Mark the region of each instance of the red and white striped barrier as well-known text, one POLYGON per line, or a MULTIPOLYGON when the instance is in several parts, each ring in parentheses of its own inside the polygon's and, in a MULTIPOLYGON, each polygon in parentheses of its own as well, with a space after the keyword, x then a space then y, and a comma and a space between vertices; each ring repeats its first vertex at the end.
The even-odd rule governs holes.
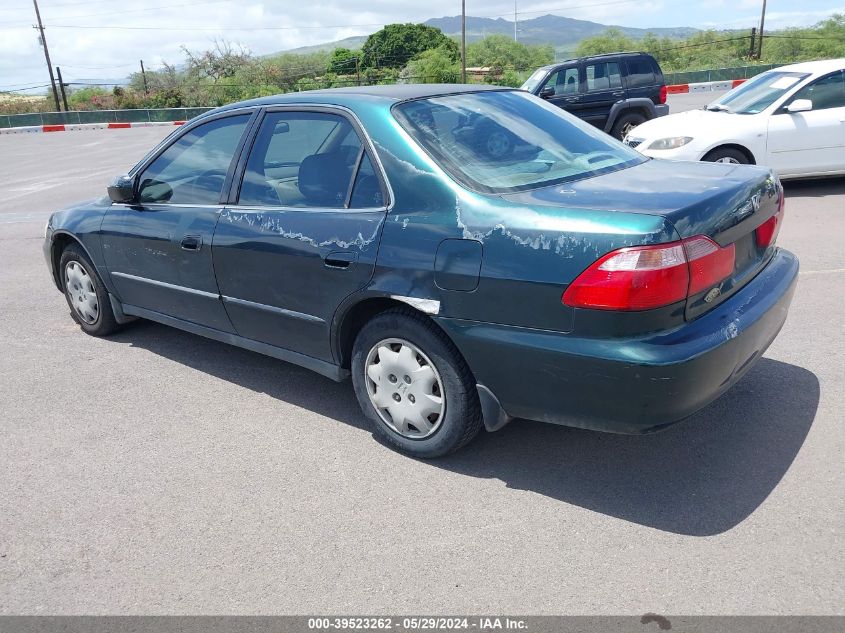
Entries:
POLYGON ((14 134, 43 133, 69 131, 77 131, 107 129, 119 129, 149 127, 182 125, 187 121, 181 120, 180 121, 164 122, 115 122, 84 124, 49 124, 10 128, 0 128, 0 134, 14 134))
POLYGON ((697 93, 699 92, 724 91, 732 89, 745 82, 747 79, 736 79, 734 80, 729 80, 668 85, 666 90, 670 94, 697 93))

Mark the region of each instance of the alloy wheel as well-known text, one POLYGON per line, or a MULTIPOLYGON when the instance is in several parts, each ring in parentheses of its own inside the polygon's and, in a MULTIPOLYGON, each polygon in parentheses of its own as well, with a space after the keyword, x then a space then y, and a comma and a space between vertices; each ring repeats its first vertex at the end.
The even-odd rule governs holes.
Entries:
POLYGON ((441 377, 430 359, 415 345, 403 339, 389 338, 376 343, 368 353, 365 364, 367 391, 371 402, 383 422, 391 429, 404 437, 412 439, 423 439, 435 433, 444 419, 446 403, 441 377))
POLYGON ((96 292, 92 278, 81 264, 77 261, 69 261, 65 268, 65 288, 73 308, 81 319, 89 324, 94 324, 99 316, 99 305, 96 292))

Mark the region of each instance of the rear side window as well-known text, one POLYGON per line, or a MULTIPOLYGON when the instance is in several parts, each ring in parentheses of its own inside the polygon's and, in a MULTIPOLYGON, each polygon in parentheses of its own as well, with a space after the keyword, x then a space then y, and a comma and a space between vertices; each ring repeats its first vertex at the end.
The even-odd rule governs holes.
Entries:
POLYGON ((812 110, 818 110, 845 107, 845 71, 839 71, 831 75, 820 79, 799 90, 794 96, 792 101, 800 99, 807 99, 811 100, 813 105, 812 110))
POLYGON ((248 159, 237 204, 248 206, 263 206, 345 208, 351 193, 354 198, 353 177, 357 168, 362 172, 354 182, 359 191, 355 201, 359 206, 381 206, 367 202, 381 197, 380 182, 376 176, 368 159, 364 161, 362 142, 352 124, 343 116, 324 112, 286 111, 267 114, 256 137, 248 159), (366 169, 372 174, 372 179, 367 178, 366 169))
POLYGON ((214 120, 194 128, 180 137, 152 162, 141 175, 139 181, 139 200, 143 203, 162 203, 208 205, 218 204, 224 182, 236 149, 251 115, 243 114, 214 120))
POLYGON ((587 90, 591 92, 598 91, 618 89, 622 87, 619 64, 615 62, 603 62, 601 63, 587 65, 585 70, 586 74, 587 90))
POLYGON ((627 82, 629 88, 634 88, 651 86, 656 83, 654 73, 649 59, 640 57, 642 58, 633 58, 626 61, 628 72, 627 82))

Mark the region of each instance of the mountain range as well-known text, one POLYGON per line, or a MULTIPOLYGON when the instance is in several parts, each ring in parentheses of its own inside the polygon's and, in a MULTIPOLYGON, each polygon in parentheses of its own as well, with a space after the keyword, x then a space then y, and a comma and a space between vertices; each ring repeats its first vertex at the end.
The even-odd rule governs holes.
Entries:
MULTIPOLYGON (((696 33, 698 29, 687 27, 678 27, 636 28, 612 25, 548 14, 534 18, 519 21, 517 25, 517 40, 529 44, 550 44, 560 53, 573 51, 583 39, 597 35, 612 27, 635 39, 640 39, 650 32, 661 37, 684 38, 696 33)), ((471 42, 492 34, 514 35, 514 22, 503 18, 490 18, 467 16, 466 21, 467 40, 471 42)), ((361 47, 368 36, 358 36, 321 44, 293 49, 283 52, 305 53, 329 50, 339 47, 354 49, 361 47)), ((461 16, 447 16, 426 20, 423 24, 439 28, 447 35, 460 37, 461 27, 461 16)))

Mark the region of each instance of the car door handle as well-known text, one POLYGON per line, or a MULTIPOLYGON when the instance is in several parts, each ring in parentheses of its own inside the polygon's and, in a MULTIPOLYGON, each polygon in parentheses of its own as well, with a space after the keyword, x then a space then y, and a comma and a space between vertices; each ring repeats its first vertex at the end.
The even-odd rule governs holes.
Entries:
POLYGON ((349 268, 351 264, 358 260, 358 254, 354 252, 336 251, 328 254, 324 259, 324 263, 326 267, 336 269, 345 269, 349 268))
POLYGON ((565 100, 570 103, 574 103, 580 101, 580 97, 576 96, 577 97, 567 97, 565 100))
POLYGON ((200 251, 202 244, 202 236, 198 235, 187 235, 182 238, 181 243, 181 247, 183 250, 194 251, 200 251))
POLYGON ((617 91, 612 93, 611 92, 612 96, 619 97, 624 96, 624 91, 617 91))

